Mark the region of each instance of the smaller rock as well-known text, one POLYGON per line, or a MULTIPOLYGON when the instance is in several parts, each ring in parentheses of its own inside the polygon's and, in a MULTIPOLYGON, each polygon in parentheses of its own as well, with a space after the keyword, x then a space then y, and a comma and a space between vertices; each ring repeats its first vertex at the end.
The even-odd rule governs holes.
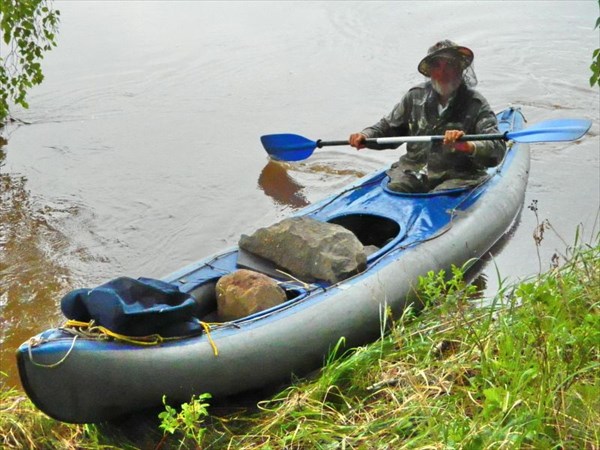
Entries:
POLYGON ((220 278, 216 285, 218 315, 221 321, 229 321, 238 319, 283 303, 287 298, 284 290, 272 279, 265 275, 245 269, 241 269, 220 278))

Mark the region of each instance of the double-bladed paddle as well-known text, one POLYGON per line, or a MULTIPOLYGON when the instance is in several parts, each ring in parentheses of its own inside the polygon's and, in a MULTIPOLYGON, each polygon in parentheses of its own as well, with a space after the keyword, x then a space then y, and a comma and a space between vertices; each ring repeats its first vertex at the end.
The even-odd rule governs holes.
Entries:
MULTIPOLYGON (((494 134, 464 135, 459 141, 504 140, 510 140, 521 143, 557 142, 562 141, 572 141, 580 138, 591 128, 591 121, 584 119, 560 119, 541 122, 525 129, 509 132, 494 134)), ((324 141, 320 140, 314 141, 295 134, 273 134, 261 136, 261 141, 268 154, 275 159, 285 161, 298 161, 308 159, 315 149, 327 146, 338 146, 349 145, 348 140, 324 141)), ((397 137, 373 138, 366 139, 365 145, 374 144, 384 145, 389 144, 396 144, 408 142, 428 142, 443 141, 444 136, 401 136, 397 137)))

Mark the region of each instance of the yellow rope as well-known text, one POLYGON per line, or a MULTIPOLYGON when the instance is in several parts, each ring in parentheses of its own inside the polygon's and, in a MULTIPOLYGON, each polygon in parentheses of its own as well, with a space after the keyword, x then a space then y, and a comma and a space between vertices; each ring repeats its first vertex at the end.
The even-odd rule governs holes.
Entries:
MULTIPOLYGON (((181 337, 163 337, 158 334, 136 337, 129 336, 114 332, 104 326, 94 325, 94 321, 86 322, 73 320, 69 320, 61 327, 69 332, 80 333, 86 337, 101 338, 105 336, 120 341, 136 345, 147 346, 158 345, 164 342, 183 339, 181 337)), ((200 323, 206 333, 207 337, 212 348, 215 356, 218 356, 218 350, 210 334, 210 324, 202 321, 200 323)))
POLYGON ((218 356, 218 350, 210 334, 210 324, 205 322, 200 322, 206 333, 210 344, 213 350, 214 356, 218 356))
POLYGON ((72 320, 68 320, 62 328, 76 328, 76 329, 89 337, 99 337, 103 335, 128 343, 145 346, 157 345, 167 340, 174 339, 172 338, 164 338, 157 334, 138 337, 134 337, 121 334, 114 332, 107 328, 99 325, 94 325, 94 321, 84 322, 72 320))

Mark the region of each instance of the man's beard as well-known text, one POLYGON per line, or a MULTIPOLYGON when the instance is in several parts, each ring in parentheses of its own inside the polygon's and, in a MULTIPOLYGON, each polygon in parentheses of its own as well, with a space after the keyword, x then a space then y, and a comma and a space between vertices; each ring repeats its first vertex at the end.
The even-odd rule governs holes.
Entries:
POLYGON ((457 78, 448 82, 442 83, 436 80, 431 79, 431 83, 433 88, 440 96, 445 97, 450 97, 459 87, 461 82, 461 78, 457 78))

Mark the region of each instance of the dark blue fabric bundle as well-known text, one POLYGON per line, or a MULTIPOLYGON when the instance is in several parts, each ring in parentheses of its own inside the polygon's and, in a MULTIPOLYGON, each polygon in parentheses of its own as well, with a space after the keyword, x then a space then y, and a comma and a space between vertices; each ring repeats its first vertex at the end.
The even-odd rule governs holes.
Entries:
POLYGON ((194 299, 187 293, 180 292, 177 286, 158 280, 143 278, 135 279, 127 277, 120 277, 92 289, 79 289, 66 294, 61 301, 61 310, 68 319, 86 322, 94 320, 95 324, 103 326, 116 333, 132 336, 144 336, 152 334, 159 334, 166 337, 201 332, 200 322, 193 316, 196 306, 194 299))

